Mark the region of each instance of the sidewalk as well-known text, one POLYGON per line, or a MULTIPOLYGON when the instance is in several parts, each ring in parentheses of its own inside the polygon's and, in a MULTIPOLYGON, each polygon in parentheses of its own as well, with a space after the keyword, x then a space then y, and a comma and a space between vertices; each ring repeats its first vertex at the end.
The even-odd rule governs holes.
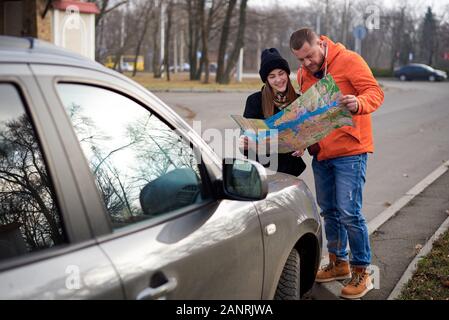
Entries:
MULTIPOLYGON (((386 300, 419 251, 435 233, 448 217, 446 212, 449 208, 449 172, 448 170, 432 183, 403 207, 392 217, 373 232, 370 236, 372 252, 372 265, 375 275, 379 288, 370 291, 362 300, 386 300)), ((315 284, 311 294, 311 299, 339 299, 338 294, 342 287, 341 282, 334 282, 323 285, 315 284)))

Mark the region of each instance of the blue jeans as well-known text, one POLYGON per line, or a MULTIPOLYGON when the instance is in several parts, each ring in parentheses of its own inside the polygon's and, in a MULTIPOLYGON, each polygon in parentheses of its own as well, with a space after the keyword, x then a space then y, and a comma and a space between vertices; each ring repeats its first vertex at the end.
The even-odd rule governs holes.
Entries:
POLYGON ((352 257, 350 264, 354 266, 369 266, 371 259, 371 252, 368 231, 365 219, 361 213, 363 188, 365 180, 367 161, 367 153, 361 155, 341 157, 328 160, 318 161, 314 156, 312 164, 315 182, 317 199, 318 204, 322 211, 321 214, 324 219, 325 234, 328 242, 327 246, 329 252, 335 254, 340 260, 348 260, 347 242, 349 242, 352 257))

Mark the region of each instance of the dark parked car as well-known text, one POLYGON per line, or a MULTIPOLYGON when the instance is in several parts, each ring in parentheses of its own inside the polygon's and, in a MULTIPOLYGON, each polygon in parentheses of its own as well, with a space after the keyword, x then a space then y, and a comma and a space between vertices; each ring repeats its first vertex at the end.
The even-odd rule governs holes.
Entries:
POLYGON ((402 81, 409 80, 420 80, 439 81, 443 81, 447 79, 447 73, 441 70, 437 70, 427 65, 423 64, 411 64, 395 69, 394 76, 402 81))
POLYGON ((321 223, 314 200, 305 183, 299 178, 279 173, 270 174, 260 164, 244 159, 221 160, 193 129, 157 97, 128 78, 95 62, 40 41, 21 38, 0 37, 0 299, 274 299, 297 299, 312 286, 321 256, 321 223))

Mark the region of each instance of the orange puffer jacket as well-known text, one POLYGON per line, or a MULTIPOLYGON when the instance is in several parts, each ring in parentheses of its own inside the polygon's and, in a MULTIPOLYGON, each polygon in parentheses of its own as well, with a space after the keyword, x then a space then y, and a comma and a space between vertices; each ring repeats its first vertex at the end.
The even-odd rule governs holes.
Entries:
MULTIPOLYGON (((320 150, 317 156, 319 161, 333 158, 360 154, 374 151, 372 132, 371 117, 370 113, 374 112, 383 102, 384 98, 383 92, 367 64, 361 56, 354 52, 346 49, 342 44, 333 42, 323 35, 319 38, 326 42, 328 47, 327 62, 327 73, 331 74, 341 91, 343 95, 356 95, 359 108, 357 114, 353 114, 353 119, 354 127, 346 126, 333 131, 319 142, 320 150)), ((310 72, 305 68, 299 68, 297 77, 301 92, 304 92, 319 80, 310 72)), ((321 68, 324 70, 326 60, 321 68)))

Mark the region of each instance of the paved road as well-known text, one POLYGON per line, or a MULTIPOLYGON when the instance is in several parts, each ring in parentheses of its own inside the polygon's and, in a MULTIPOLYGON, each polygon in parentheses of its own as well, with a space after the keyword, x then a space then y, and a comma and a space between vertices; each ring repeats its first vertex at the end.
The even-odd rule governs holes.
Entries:
MULTIPOLYGON (((369 157, 367 182, 364 195, 364 212, 368 221, 385 209, 386 205, 393 202, 436 168, 444 161, 449 159, 449 82, 441 83, 415 82, 399 82, 392 80, 380 81, 385 87, 385 101, 383 106, 373 114, 373 126, 376 148, 376 152, 369 157)), ((202 129, 212 128, 223 129, 236 127, 229 114, 242 114, 247 93, 162 93, 155 93, 189 122, 193 120, 201 120, 202 129)), ((313 191, 314 189, 313 177, 310 164, 311 158, 307 155, 303 158, 310 165, 302 177, 313 191)))

